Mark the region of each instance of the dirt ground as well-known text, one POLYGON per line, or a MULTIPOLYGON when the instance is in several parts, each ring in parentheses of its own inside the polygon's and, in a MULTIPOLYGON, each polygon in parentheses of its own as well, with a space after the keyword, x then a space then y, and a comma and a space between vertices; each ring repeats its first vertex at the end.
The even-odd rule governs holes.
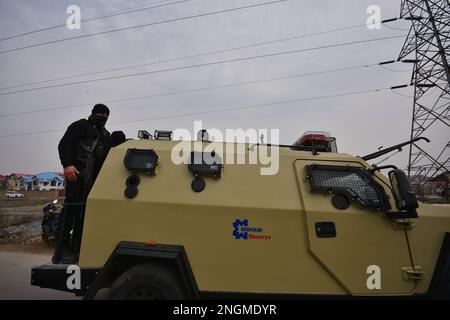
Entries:
POLYGON ((43 217, 42 210, 43 206, 51 200, 33 199, 0 199, 0 251, 14 252, 15 251, 46 254, 53 252, 53 247, 45 243, 41 238, 41 222, 43 217))
POLYGON ((11 199, 2 197, 1 199, 0 197, 0 209, 7 208, 15 208, 30 207, 34 207, 39 206, 41 207, 46 203, 54 199, 37 199, 17 198, 13 198, 11 199))
POLYGON ((0 201, 0 229, 15 225, 21 224, 41 219, 42 217, 42 209, 46 202, 41 201, 41 202, 18 200, 20 199, 10 199, 0 201))
POLYGON ((43 205, 52 200, 28 199, 0 199, 0 300, 7 299, 80 299, 72 294, 49 289, 44 289, 30 285, 31 267, 49 263, 54 251, 54 247, 44 242, 41 238, 41 223, 43 216, 42 211, 43 205))
POLYGON ((51 255, 54 251, 54 247, 44 242, 39 236, 31 239, 24 243, 6 243, 0 244, 0 252, 20 252, 25 253, 42 254, 51 255))

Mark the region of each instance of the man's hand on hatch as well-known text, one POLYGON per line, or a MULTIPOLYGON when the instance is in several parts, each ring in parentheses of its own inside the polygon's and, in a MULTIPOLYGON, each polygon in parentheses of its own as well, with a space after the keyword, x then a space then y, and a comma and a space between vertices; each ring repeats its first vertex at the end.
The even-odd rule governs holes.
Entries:
POLYGON ((75 175, 79 174, 79 172, 76 167, 72 165, 64 168, 64 176, 68 181, 73 182, 77 180, 77 176, 75 175))

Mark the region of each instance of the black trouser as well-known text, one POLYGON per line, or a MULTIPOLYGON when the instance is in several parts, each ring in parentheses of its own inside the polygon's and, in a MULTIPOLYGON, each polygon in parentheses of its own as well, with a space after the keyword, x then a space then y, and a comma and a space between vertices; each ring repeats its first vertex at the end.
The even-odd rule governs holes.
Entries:
POLYGON ((66 232, 65 236, 70 236, 70 231, 73 227, 72 240, 69 246, 74 253, 78 253, 80 248, 84 216, 85 200, 86 202, 87 194, 88 192, 84 175, 80 174, 75 182, 67 182, 66 187, 65 209, 66 219, 66 225, 70 226, 70 228, 66 228, 66 232))
POLYGON ((65 198, 64 207, 59 220, 57 245, 54 257, 54 263, 60 263, 65 251, 69 250, 72 254, 79 254, 80 250, 83 226, 85 206, 85 202, 89 191, 90 187, 86 185, 85 176, 80 174, 75 182, 66 181, 65 198), (72 237, 70 233, 72 230, 72 237))

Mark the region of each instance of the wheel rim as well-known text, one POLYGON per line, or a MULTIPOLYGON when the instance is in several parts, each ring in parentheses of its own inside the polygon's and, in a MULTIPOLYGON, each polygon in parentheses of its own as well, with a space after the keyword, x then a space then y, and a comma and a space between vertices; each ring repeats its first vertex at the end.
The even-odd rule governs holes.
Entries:
POLYGON ((125 299, 130 300, 162 300, 163 298, 159 291, 152 287, 148 286, 139 286, 129 291, 125 298, 125 299))

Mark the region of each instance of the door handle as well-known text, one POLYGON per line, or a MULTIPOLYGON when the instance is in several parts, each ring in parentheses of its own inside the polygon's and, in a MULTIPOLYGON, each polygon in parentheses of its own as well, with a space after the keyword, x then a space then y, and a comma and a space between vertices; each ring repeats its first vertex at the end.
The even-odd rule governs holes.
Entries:
POLYGON ((315 224, 316 236, 319 238, 329 238, 336 237, 336 230, 335 223, 333 222, 316 222, 315 224))

